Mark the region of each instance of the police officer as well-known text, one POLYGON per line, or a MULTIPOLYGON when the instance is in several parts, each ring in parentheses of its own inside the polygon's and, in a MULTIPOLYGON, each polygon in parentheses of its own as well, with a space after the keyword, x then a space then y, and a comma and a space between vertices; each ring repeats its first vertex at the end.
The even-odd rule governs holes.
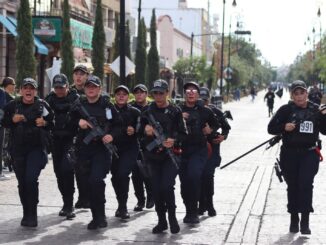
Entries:
POLYGON ((317 85, 317 83, 314 83, 313 87, 309 90, 308 97, 308 99, 312 102, 318 104, 316 105, 320 105, 321 104, 321 100, 323 96, 319 89, 317 85))
POLYGON ((87 67, 83 65, 78 65, 74 68, 73 73, 73 85, 70 87, 75 90, 76 90, 79 95, 83 95, 84 93, 84 86, 86 81, 89 74, 87 67))
MULTIPOLYGON (((78 199, 76 203, 75 202, 75 207, 76 209, 83 208, 89 208, 89 195, 90 195, 87 182, 83 182, 81 181, 87 179, 87 177, 83 175, 83 171, 77 168, 75 170, 76 181, 78 190, 78 199)), ((74 68, 73 73, 73 85, 71 86, 71 90, 75 90, 76 91, 78 95, 83 95, 85 94, 84 90, 84 86, 89 74, 87 67, 83 65, 78 65, 74 68)))
POLYGON ((63 74, 58 74, 54 76, 52 85, 54 89, 45 99, 53 110, 55 115, 54 119, 55 125, 51 131, 52 141, 52 153, 54 170, 57 180, 58 187, 63 199, 63 206, 58 216, 64 216, 68 219, 74 218, 75 216, 73 208, 74 182, 74 174, 72 158, 68 156, 73 144, 73 138, 77 132, 77 127, 72 124, 70 110, 73 103, 79 96, 75 90, 69 90, 67 77, 63 74))
POLYGON ((114 108, 117 115, 113 120, 113 127, 112 136, 115 138, 114 143, 118 150, 119 158, 114 157, 112 164, 112 177, 111 179, 113 187, 115 191, 118 202, 118 208, 115 213, 115 217, 119 217, 122 219, 126 219, 130 218, 127 208, 127 203, 129 188, 130 174, 132 169, 136 163, 137 156, 139 151, 136 136, 136 127, 138 118, 140 115, 140 111, 128 104, 129 90, 126 86, 120 85, 114 90, 115 100, 114 108))
POLYGON ((185 103, 181 107, 183 116, 185 120, 188 131, 188 135, 182 146, 182 160, 179 174, 181 185, 181 193, 186 209, 186 215, 183 220, 183 222, 192 224, 199 223, 198 212, 198 203, 200 198, 201 180, 208 156, 207 141, 206 135, 210 134, 214 128, 214 132, 218 127, 218 122, 212 110, 199 103, 198 102, 200 89, 197 83, 193 82, 188 82, 184 84, 185 103))
POLYGON ((37 206, 39 193, 38 184, 38 178, 42 169, 44 168, 48 160, 46 147, 48 144, 48 131, 53 125, 53 112, 46 102, 36 97, 37 91, 37 82, 31 78, 24 78, 21 84, 21 95, 7 104, 5 107, 5 116, 3 122, 4 126, 11 129, 12 147, 10 150, 14 161, 13 166, 18 182, 18 189, 20 198, 23 208, 23 217, 21 221, 21 226, 32 227, 36 227, 38 223, 37 220, 37 206))
POLYGON ((168 217, 171 233, 178 233, 180 228, 176 218, 175 211, 176 208, 174 191, 175 179, 178 172, 177 168, 173 163, 171 157, 167 154, 166 149, 171 150, 177 142, 182 142, 186 136, 187 132, 180 108, 169 103, 167 99, 168 93, 168 85, 166 81, 162 80, 156 80, 151 91, 154 101, 147 110, 142 113, 140 132, 143 133, 142 144, 144 148, 145 159, 150 164, 152 173, 151 177, 155 207, 158 217, 158 224, 151 230, 154 234, 162 232, 168 228, 166 217, 166 211, 168 211, 168 217), (162 128, 165 140, 161 145, 154 147, 151 151, 147 150, 147 146, 152 143, 155 138, 153 123, 149 118, 154 118, 162 128))
MULTIPOLYGON (((132 173, 132 180, 135 192, 135 195, 137 199, 137 203, 135 207, 134 206, 134 211, 142 211, 145 206, 145 200, 144 185, 146 190, 147 195, 146 204, 146 208, 149 209, 154 206, 154 201, 152 195, 152 188, 151 183, 149 177, 144 175, 140 168, 143 167, 135 163, 132 173)), ((142 84, 138 84, 133 88, 133 93, 135 97, 135 101, 130 104, 142 112, 146 110, 149 105, 147 101, 148 90, 146 86, 142 84)), ((143 165, 146 164, 140 153, 137 158, 137 162, 141 161, 143 165)))
POLYGON ((205 87, 200 87, 200 97, 204 102, 205 106, 210 108, 214 113, 219 123, 219 127, 215 129, 215 131, 208 135, 209 147, 211 147, 211 154, 209 154, 208 159, 204 168, 202 179, 200 195, 198 215, 202 215, 206 210, 209 216, 216 216, 216 211, 213 205, 214 185, 214 176, 216 167, 219 167, 221 162, 220 149, 220 145, 223 141, 227 139, 229 132, 231 128, 225 116, 222 111, 218 109, 215 105, 209 103, 210 97, 209 89, 205 87), (221 132, 216 131, 221 127, 221 132))
POLYGON ((264 97, 264 102, 266 99, 267 103, 268 111, 268 115, 269 117, 274 114, 273 113, 274 102, 275 96, 274 92, 273 92, 271 87, 269 87, 267 92, 264 97))
POLYGON ((82 176, 86 176, 86 181, 90 190, 90 206, 93 218, 87 227, 90 231, 99 228, 107 227, 107 223, 105 213, 105 178, 110 169, 111 163, 111 152, 104 146, 114 140, 110 132, 112 129, 111 125, 112 117, 112 110, 113 106, 109 97, 101 95, 101 82, 99 78, 95 76, 89 76, 85 83, 85 93, 86 97, 82 96, 80 99, 80 104, 77 104, 76 108, 72 113, 72 120, 79 125, 76 141, 76 150, 77 160, 76 164, 80 165, 79 167, 83 172, 82 176), (94 120, 104 132, 104 135, 92 134, 92 127, 94 131, 94 120), (89 141, 85 142, 89 137, 91 137, 89 141))
POLYGON ((288 187, 287 189, 288 203, 287 207, 288 211, 291 215, 290 232, 295 233, 299 231, 299 213, 301 213, 300 230, 302 234, 311 234, 309 223, 309 214, 314 211, 312 205, 313 186, 314 178, 318 171, 320 158, 317 143, 319 132, 326 135, 326 110, 319 110, 318 106, 307 100, 308 96, 306 84, 302 81, 297 80, 292 83, 291 90, 291 100, 288 104, 281 106, 269 123, 268 126, 268 133, 275 135, 281 135, 283 143, 281 147, 280 158, 280 165, 283 175, 288 187))

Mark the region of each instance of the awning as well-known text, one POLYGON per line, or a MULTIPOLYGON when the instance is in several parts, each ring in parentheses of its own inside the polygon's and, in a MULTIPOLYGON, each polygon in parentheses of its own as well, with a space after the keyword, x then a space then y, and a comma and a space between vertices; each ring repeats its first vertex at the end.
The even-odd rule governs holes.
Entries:
MULTIPOLYGON (((2 15, 0 15, 0 21, 6 29, 16 37, 17 35, 16 26, 17 28, 17 20, 14 18, 10 17, 6 17, 2 15)), ((37 48, 37 53, 44 55, 48 55, 48 49, 37 37, 33 36, 34 40, 34 44, 37 48)))

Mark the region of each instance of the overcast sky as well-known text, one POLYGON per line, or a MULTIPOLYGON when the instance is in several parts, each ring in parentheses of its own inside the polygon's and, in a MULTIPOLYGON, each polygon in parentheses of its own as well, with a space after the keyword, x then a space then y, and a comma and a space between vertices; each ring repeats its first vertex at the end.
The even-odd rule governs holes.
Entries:
MULTIPOLYGON (((274 66, 280 66, 283 64, 291 64, 299 53, 304 53, 308 48, 312 48, 312 43, 303 45, 309 35, 312 41, 312 30, 314 25, 316 30, 315 36, 316 44, 319 40, 320 34, 320 18, 317 17, 318 6, 321 6, 321 19, 326 29, 326 3, 321 0, 237 0, 237 7, 233 9, 232 4, 233 0, 226 0, 225 25, 225 32, 228 32, 228 23, 230 20, 230 13, 232 18, 231 24, 235 27, 236 21, 236 17, 240 16, 246 30, 252 31, 251 41, 256 44, 257 48, 261 50, 263 57, 267 60, 274 66)), ((211 14, 217 14, 222 17, 222 10, 223 0, 210 0, 211 4, 211 14)), ((201 7, 207 9, 207 0, 188 0, 188 7, 201 7)), ((222 26, 222 19, 221 17, 218 25, 222 26)))

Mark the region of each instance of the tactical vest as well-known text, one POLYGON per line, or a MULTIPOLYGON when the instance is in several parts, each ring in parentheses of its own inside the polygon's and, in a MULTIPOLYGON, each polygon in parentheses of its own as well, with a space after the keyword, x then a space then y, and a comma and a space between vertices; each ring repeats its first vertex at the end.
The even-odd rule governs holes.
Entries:
POLYGON ((13 138, 14 145, 18 145, 35 146, 42 145, 43 140, 42 139, 41 128, 37 127, 35 121, 42 116, 44 108, 44 101, 38 98, 35 98, 35 102, 31 105, 27 106, 23 104, 21 96, 15 99, 15 113, 19 114, 23 114, 27 121, 17 123, 17 126, 13 130, 13 138))
POLYGON ((288 121, 296 124, 295 128, 292 132, 284 134, 284 138, 283 140, 284 144, 290 147, 307 148, 315 146, 318 139, 319 133, 318 110, 318 106, 315 105, 309 102, 306 108, 302 108, 298 107, 291 101, 289 104, 290 111, 290 115, 288 121))

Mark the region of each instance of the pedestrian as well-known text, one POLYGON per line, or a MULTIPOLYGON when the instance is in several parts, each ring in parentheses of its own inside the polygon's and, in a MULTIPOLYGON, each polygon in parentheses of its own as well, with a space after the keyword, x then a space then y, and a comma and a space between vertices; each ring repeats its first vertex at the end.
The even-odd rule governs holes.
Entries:
POLYGON ((268 111, 268 117, 272 116, 273 114, 274 100, 275 96, 274 92, 273 92, 271 87, 269 87, 267 92, 264 97, 264 101, 268 102, 267 103, 268 111))
POLYGON ((2 82, 2 85, 6 94, 6 103, 7 103, 15 98, 15 88, 16 84, 14 79, 11 77, 5 77, 2 82))
POLYGON ((216 211, 213 204, 214 186, 214 176, 216 167, 219 167, 221 162, 220 145, 223 141, 227 139, 229 132, 231 128, 223 112, 214 105, 210 103, 210 94, 208 88, 204 87, 200 87, 200 97, 204 102, 205 106, 210 108, 214 113, 219 123, 219 127, 215 129, 215 131, 208 135, 209 146, 212 148, 211 153, 207 160, 206 164, 203 171, 201 185, 199 205, 198 214, 203 215, 207 211, 209 216, 216 216, 216 211))
POLYGON ((308 101, 308 96, 306 84, 302 81, 297 80, 292 83, 291 90, 291 101, 287 104, 280 107, 271 120, 268 125, 268 133, 275 135, 281 135, 283 143, 281 147, 280 158, 280 167, 285 180, 287 184, 287 192, 288 202, 287 207, 288 211, 291 215, 289 231, 295 233, 299 231, 299 220, 300 222, 300 230, 302 234, 311 234, 309 223, 309 214, 314 211, 312 204, 313 188, 314 177, 318 173, 320 158, 320 147, 318 147, 318 139, 319 133, 326 134, 326 110, 319 110, 319 106, 308 101), (301 219, 299 219, 299 213, 301 213, 301 219))
POLYGON ((323 96, 317 85, 317 83, 314 83, 313 87, 309 90, 308 97, 308 99, 312 102, 317 104, 318 105, 322 104, 321 103, 321 100, 323 96))
MULTIPOLYGON (((137 203, 135 207, 134 206, 134 211, 139 212, 137 211, 142 211, 145 206, 149 209, 153 208, 154 204, 152 193, 152 187, 150 177, 144 168, 146 168, 146 164, 147 164, 140 151, 137 158, 137 162, 132 170, 132 180, 134 188, 136 199, 137 197, 137 203), (146 189, 146 198, 145 198, 145 191, 146 189), (144 204, 146 199, 146 205, 144 204), (145 190, 144 189, 145 186, 145 190)), ((137 84, 133 89, 133 93, 135 97, 135 101, 131 103, 132 106, 138 109, 142 112, 148 108, 149 104, 147 100, 148 90, 146 86, 142 84, 137 84)))
MULTIPOLYGON (((1 172, 3 172, 3 153, 4 143, 5 131, 4 127, 0 124, 0 180, 3 180, 10 179, 10 176, 6 175, 5 175, 1 172)), ((6 92, 2 89, 0 89, 0 123, 4 116, 4 112, 3 110, 6 104, 7 104, 6 97, 6 92)))
MULTIPOLYGON (((82 180, 87 180, 87 176, 83 176, 83 170, 78 168, 79 164, 75 165, 75 174, 77 187, 78 191, 78 196, 76 204, 75 202, 75 207, 76 209, 80 209, 82 208, 86 209, 90 207, 89 200, 89 195, 90 195, 87 182, 83 182, 82 180)), ((84 95, 85 95, 84 88, 85 83, 89 75, 89 73, 87 67, 83 65, 78 65, 74 68, 73 73, 73 85, 71 86, 71 90, 75 90, 79 96, 84 95)))
POLYGON ((53 113, 47 102, 36 97, 37 91, 37 82, 31 78, 24 78, 21 84, 20 96, 9 102, 4 108, 5 114, 3 125, 11 130, 12 146, 10 150, 14 161, 13 164, 14 171, 18 181, 18 189, 20 198, 23 208, 23 217, 21 221, 21 226, 34 227, 38 226, 37 217, 37 205, 39 201, 39 195, 38 180, 41 170, 46 166, 47 160, 48 134, 49 130, 53 127, 53 113))
POLYGON ((201 182, 204 169, 207 162, 208 156, 207 140, 206 136, 212 132, 216 131, 218 127, 218 122, 212 110, 206 107, 198 101, 199 97, 200 89, 197 83, 193 82, 186 82, 183 87, 185 96, 185 102, 181 107, 182 113, 186 123, 188 134, 182 145, 182 159, 179 174, 181 185, 181 195, 186 208, 186 215, 183 220, 184 223, 194 224, 199 223, 198 210, 198 205, 200 198, 200 193, 202 182, 201 182))
POLYGON ((115 213, 115 217, 118 217, 122 219, 126 219, 131 218, 127 208, 127 204, 129 188, 130 174, 136 163, 139 150, 136 134, 136 127, 138 119, 140 115, 140 111, 136 108, 128 104, 129 94, 129 90, 125 85, 120 85, 114 90, 115 100, 114 108, 116 113, 117 113, 113 120, 113 128, 112 135, 114 139, 114 143, 118 151, 119 158, 113 156, 112 167, 112 177, 111 179, 118 203, 118 208, 115 213))
POLYGON ((251 102, 254 102, 256 94, 256 90, 254 86, 252 86, 250 90, 251 100, 251 102))
POLYGON ((63 216, 70 220, 75 217, 73 205, 73 197, 75 189, 74 184, 74 171, 72 158, 68 155, 73 145, 73 139, 77 132, 77 126, 73 124, 70 113, 72 104, 74 103, 79 96, 75 90, 69 90, 68 79, 64 74, 56 74, 53 79, 52 85, 54 89, 45 99, 47 101, 54 112, 54 126, 51 132, 52 143, 51 148, 53 160, 53 166, 57 181, 58 187, 63 199, 63 206, 59 213, 59 216, 63 216))
POLYGON ((87 183, 86 189, 89 189, 90 196, 89 197, 90 207, 92 214, 92 221, 88 224, 87 229, 92 230, 107 227, 107 224, 105 212, 105 187, 106 185, 104 180, 109 172, 111 165, 111 153, 105 145, 109 144, 114 140, 111 134, 112 126, 112 112, 113 106, 108 96, 101 95, 101 82, 99 78, 95 76, 89 76, 85 83, 85 96, 80 97, 79 102, 76 106, 76 109, 72 111, 72 121, 76 123, 79 127, 76 139, 76 148, 77 164, 82 176, 87 179, 82 179, 83 183, 87 183), (99 132, 103 132, 103 134, 99 134, 99 132), (91 131, 96 129, 96 132, 91 131))
POLYGON ((151 170, 151 177, 155 207, 158 218, 158 224, 151 230, 155 234, 160 233, 168 228, 166 217, 166 211, 168 211, 168 217, 171 233, 178 233, 180 229, 176 216, 176 209, 174 189, 175 181, 178 171, 177 167, 174 163, 175 155, 172 149, 185 139, 187 132, 180 108, 170 103, 167 98, 169 90, 167 82, 163 80, 155 80, 151 91, 154 101, 141 116, 141 126, 139 131, 142 136, 142 144, 146 161, 150 164, 151 170), (155 140, 158 140, 159 132, 160 131, 162 141, 161 144, 155 144, 155 140), (154 147, 149 147, 154 143, 154 147))

